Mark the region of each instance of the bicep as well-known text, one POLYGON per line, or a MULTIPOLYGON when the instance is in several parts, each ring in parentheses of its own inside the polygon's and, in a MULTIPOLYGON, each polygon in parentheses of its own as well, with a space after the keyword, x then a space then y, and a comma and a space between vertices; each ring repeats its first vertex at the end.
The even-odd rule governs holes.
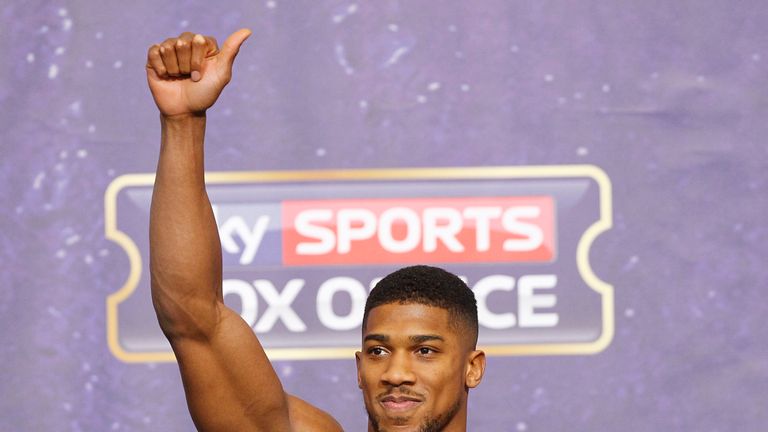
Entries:
POLYGON ((221 303, 216 311, 219 315, 216 329, 205 339, 182 338, 171 342, 178 361, 190 412, 198 430, 205 431, 253 430, 258 431, 290 431, 288 403, 281 384, 260 343, 250 327, 234 312, 221 303))

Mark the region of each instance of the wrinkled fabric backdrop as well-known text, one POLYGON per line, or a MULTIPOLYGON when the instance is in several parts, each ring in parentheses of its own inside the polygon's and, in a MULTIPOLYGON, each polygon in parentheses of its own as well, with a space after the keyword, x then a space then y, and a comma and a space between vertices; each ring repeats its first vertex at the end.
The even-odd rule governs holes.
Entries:
MULTIPOLYGON (((187 30, 224 37, 241 26, 255 30, 236 60, 234 79, 209 114, 206 169, 217 172, 418 167, 467 167, 588 164, 604 170, 612 184, 613 227, 596 239, 589 256, 596 276, 614 287, 615 335, 604 351, 589 355, 491 356, 483 385, 470 393, 469 427, 474 431, 762 431, 768 423, 768 333, 766 329, 766 204, 768 108, 768 4, 760 1, 466 1, 183 1, 175 2, 3 1, 0 5, 0 323, 0 431, 194 431, 174 362, 123 362, 108 348, 106 298, 124 285, 130 269, 125 250, 105 237, 105 190, 120 175, 154 172, 159 142, 159 119, 144 79, 146 47, 187 30)), ((274 365, 287 390, 334 414, 348 431, 364 431, 366 419, 356 382, 353 358, 329 360, 279 360, 274 365)))

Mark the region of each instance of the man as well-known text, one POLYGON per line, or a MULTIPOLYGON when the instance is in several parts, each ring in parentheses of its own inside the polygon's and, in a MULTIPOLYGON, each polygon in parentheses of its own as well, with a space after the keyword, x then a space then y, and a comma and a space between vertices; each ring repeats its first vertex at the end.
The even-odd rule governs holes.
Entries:
MULTIPOLYGON (((214 217, 204 184, 203 147, 207 111, 232 77, 232 66, 240 47, 251 32, 244 28, 232 34, 219 49, 214 38, 186 33, 153 46, 148 50, 147 76, 150 89, 161 114, 161 145, 150 218, 150 260, 153 301, 160 325, 178 360, 189 408, 196 426, 202 431, 341 431, 341 427, 330 415, 291 395, 286 394, 253 330, 223 303, 221 248, 214 217)), ((477 316, 475 299, 468 287, 454 275, 432 267, 418 266, 400 270, 384 278, 372 292, 367 302, 363 322, 363 348, 356 355, 358 381, 369 417, 368 432, 390 431, 451 432, 466 430, 468 390, 480 384, 485 366, 485 353, 476 350, 477 316)))

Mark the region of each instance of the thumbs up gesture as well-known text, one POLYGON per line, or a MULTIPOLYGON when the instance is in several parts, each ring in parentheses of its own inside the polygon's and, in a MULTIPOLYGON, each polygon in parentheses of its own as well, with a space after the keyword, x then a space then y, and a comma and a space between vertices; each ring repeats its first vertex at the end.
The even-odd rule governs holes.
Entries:
POLYGON ((220 50, 214 37, 186 32, 175 38, 170 38, 159 44, 152 45, 148 51, 146 71, 150 89, 161 114, 168 116, 202 113, 214 104, 223 89, 231 81, 233 63, 241 45, 250 36, 251 30, 241 29, 228 36, 220 50))

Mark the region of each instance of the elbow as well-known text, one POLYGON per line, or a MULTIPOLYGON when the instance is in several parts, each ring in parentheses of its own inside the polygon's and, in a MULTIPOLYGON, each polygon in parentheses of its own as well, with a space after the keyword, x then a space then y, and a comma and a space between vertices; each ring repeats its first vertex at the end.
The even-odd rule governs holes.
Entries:
POLYGON ((208 339, 215 329, 219 320, 219 314, 215 302, 199 299, 190 298, 183 295, 173 294, 156 286, 153 281, 152 286, 152 302, 160 329, 170 342, 180 339, 208 339))

